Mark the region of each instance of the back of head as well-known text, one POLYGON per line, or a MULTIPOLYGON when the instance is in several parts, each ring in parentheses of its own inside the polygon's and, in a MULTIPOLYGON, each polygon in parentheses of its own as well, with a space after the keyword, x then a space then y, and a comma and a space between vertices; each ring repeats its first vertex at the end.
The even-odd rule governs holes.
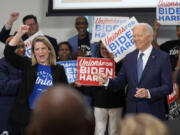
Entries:
POLYGON ((158 119, 153 116, 149 114, 145 114, 141 113, 143 114, 133 115, 127 115, 123 121, 122 120, 121 127, 121 134, 119 135, 170 135, 168 130, 164 123, 158 119))
POLYGON ((34 110, 33 111, 31 119, 31 123, 29 125, 27 130, 29 135, 89 135, 90 126, 89 122, 91 121, 91 116, 84 101, 82 97, 78 92, 71 88, 67 86, 63 85, 59 85, 51 88, 45 93, 42 96, 37 102, 37 103, 34 110))

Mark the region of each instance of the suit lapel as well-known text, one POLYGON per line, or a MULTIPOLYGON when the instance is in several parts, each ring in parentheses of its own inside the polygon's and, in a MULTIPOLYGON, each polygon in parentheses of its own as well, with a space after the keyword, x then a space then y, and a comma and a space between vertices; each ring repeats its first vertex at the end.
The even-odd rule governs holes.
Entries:
POLYGON ((154 47, 153 47, 152 51, 149 57, 145 67, 143 71, 142 76, 140 82, 139 82, 140 84, 141 80, 143 80, 147 72, 148 72, 152 65, 154 65, 154 64, 156 57, 156 52, 155 54, 156 51, 154 47))

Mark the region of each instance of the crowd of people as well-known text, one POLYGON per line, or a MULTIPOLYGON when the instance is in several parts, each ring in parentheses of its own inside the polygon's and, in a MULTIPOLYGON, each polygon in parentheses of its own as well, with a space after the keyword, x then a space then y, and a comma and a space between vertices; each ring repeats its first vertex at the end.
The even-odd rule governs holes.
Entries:
MULTIPOLYGON (((174 41, 169 41, 159 46, 157 41, 160 24, 155 20, 154 30, 148 23, 139 23, 133 27, 133 40, 136 46, 136 50, 126 55, 124 59, 115 64, 115 79, 108 78, 105 74, 98 74, 98 81, 103 86, 81 86, 77 80, 73 84, 68 84, 65 72, 64 67, 55 62, 62 61, 77 60, 78 57, 92 57, 113 59, 113 54, 108 51, 102 41, 91 43, 92 33, 87 31, 88 23, 86 17, 82 16, 76 18, 75 23, 75 27, 77 31, 77 35, 71 37, 66 41, 58 43, 56 39, 45 34, 44 36, 39 35, 33 39, 31 47, 31 58, 25 56, 25 48, 24 41, 39 31, 39 24, 35 15, 28 15, 23 18, 22 23, 23 23, 13 35, 9 35, 14 22, 18 19, 20 13, 14 12, 11 13, 8 21, 2 28, 0 34, 0 41, 5 44, 4 57, 0 59, 0 134, 7 130, 10 135, 54 135, 106 135, 104 134, 113 135, 175 135, 180 132, 177 126, 180 122, 178 117, 173 120, 167 120, 167 96, 172 93, 173 87, 173 82, 177 84, 177 97, 180 101, 179 95, 180 81, 180 43, 179 39, 174 41), (177 54, 171 53, 176 49, 177 54)), ((176 26, 178 39, 179 37, 179 26, 176 26)))

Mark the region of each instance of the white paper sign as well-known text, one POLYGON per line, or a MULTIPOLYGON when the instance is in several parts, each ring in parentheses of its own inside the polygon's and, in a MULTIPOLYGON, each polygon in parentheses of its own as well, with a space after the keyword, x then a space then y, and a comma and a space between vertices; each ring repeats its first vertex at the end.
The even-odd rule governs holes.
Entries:
POLYGON ((179 25, 180 23, 180 0, 159 0, 158 3, 156 10, 156 17, 158 21, 161 25, 179 25))
POLYGON ((37 32, 33 35, 24 41, 26 52, 25 50, 25 55, 31 58, 31 47, 33 39, 38 36, 40 35, 44 36, 43 35, 40 31, 38 32, 37 32))
POLYGON ((114 56, 114 61, 117 62, 124 58, 127 54, 136 49, 133 39, 133 27, 138 23, 134 16, 130 20, 119 27, 119 28, 113 31, 103 39, 102 40, 102 41, 108 50, 108 51, 113 53, 115 57, 114 56))
POLYGON ((91 42, 98 42, 112 31, 116 29, 121 25, 129 20, 129 17, 109 17, 101 16, 99 17, 94 17, 94 19, 92 31, 92 38, 91 42))

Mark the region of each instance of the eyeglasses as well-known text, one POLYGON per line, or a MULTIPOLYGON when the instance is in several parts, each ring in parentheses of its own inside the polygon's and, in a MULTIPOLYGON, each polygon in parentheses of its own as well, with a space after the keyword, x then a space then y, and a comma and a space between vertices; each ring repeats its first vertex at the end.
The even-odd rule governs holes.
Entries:
POLYGON ((25 24, 31 27, 36 25, 38 23, 33 23, 29 24, 25 24))

